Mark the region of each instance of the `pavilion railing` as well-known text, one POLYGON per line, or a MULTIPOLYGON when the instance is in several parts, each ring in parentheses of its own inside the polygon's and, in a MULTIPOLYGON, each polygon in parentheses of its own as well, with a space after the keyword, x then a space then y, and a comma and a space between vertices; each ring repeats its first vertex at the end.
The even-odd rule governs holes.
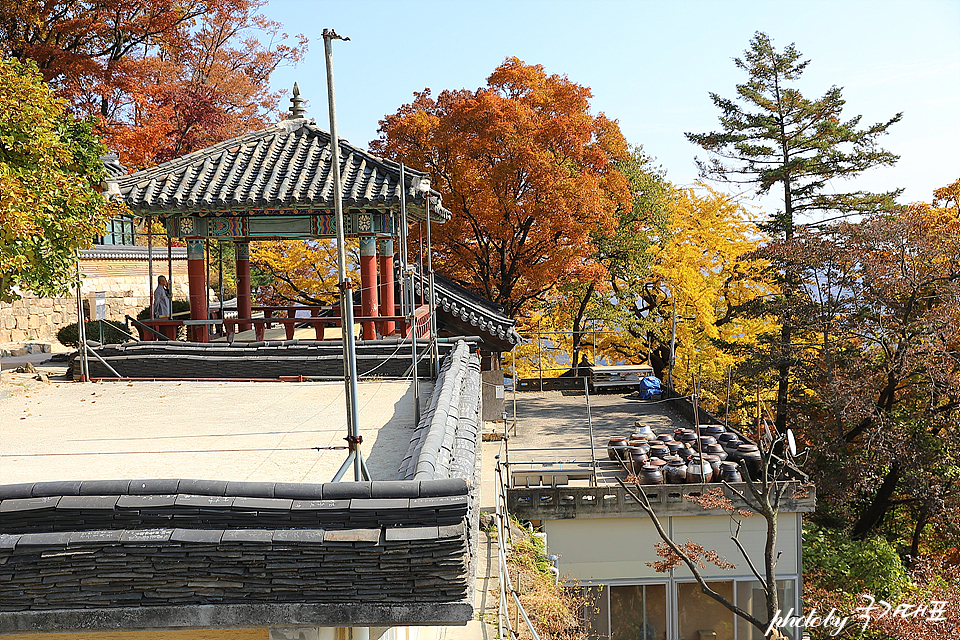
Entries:
MULTIPOLYGON (((341 322, 339 306, 252 306, 253 313, 262 317, 244 318, 211 318, 203 320, 181 320, 159 319, 141 321, 144 326, 173 340, 179 326, 197 326, 222 327, 222 333, 231 343, 240 324, 252 326, 256 341, 264 340, 265 331, 276 326, 283 326, 286 339, 292 340, 298 327, 313 327, 317 340, 339 339, 341 322), (326 329, 338 329, 327 333, 326 329), (302 316, 306 311, 310 316, 302 316)), ((408 319, 402 315, 386 316, 359 316, 360 306, 355 304, 355 323, 373 322, 380 326, 385 322, 391 321, 395 323, 395 336, 407 338, 412 337, 408 319)), ((416 338, 430 338, 430 310, 428 305, 421 305, 415 309, 413 327, 416 338)), ((142 340, 152 340, 156 338, 144 330, 142 340)))

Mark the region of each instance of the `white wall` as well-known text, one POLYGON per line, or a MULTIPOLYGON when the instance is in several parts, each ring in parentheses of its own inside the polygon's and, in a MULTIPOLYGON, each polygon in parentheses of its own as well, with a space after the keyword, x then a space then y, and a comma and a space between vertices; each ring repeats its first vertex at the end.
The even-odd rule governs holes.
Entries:
MULTIPOLYGON (((602 581, 645 578, 665 579, 667 575, 658 573, 645 563, 659 561, 653 544, 661 540, 649 517, 635 518, 602 518, 547 520, 543 522, 549 552, 559 556, 561 577, 582 581, 602 581)), ((673 532, 673 538, 678 544, 690 540, 716 552, 737 566, 732 570, 722 570, 708 563, 703 575, 728 578, 752 575, 731 538, 737 527, 728 515, 662 518, 663 527, 673 532)), ((796 514, 782 514, 778 520, 777 551, 783 552, 777 566, 777 575, 797 574, 798 570, 799 533, 796 514)), ((739 538, 758 568, 762 567, 765 538, 765 521, 757 515, 742 520, 739 538)), ((682 579, 690 576, 689 570, 683 567, 674 571, 675 577, 682 579)))

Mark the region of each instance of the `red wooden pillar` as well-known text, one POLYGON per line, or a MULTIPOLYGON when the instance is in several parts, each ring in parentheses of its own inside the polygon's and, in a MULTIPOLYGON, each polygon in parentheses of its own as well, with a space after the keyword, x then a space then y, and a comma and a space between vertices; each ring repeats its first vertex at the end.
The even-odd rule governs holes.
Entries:
MULTIPOLYGON (((377 263, 376 259, 377 249, 376 239, 371 237, 361 237, 360 242, 361 299, 361 315, 367 317, 378 316, 377 273, 377 263)), ((362 340, 373 340, 377 339, 375 322, 365 320, 362 324, 362 340)))
MULTIPOLYGON (((252 317, 251 287, 249 256, 249 242, 235 242, 235 260, 237 279, 237 305, 238 319, 248 319, 252 317)), ((252 326, 248 321, 244 323, 238 323, 238 330, 243 331, 250 330, 252 326)))
MULTIPOLYGON (((188 272, 190 307, 190 317, 194 320, 204 320, 208 318, 208 305, 204 258, 204 244, 202 239, 187 239, 188 272)), ((191 339, 196 342, 208 342, 208 325, 194 325, 190 331, 191 339)))
MULTIPOLYGON (((394 297, 395 290, 394 275, 394 244, 392 239, 379 240, 380 305, 380 316, 397 316, 394 297)), ((383 321, 381 332, 383 336, 393 335, 395 331, 395 321, 383 321)))

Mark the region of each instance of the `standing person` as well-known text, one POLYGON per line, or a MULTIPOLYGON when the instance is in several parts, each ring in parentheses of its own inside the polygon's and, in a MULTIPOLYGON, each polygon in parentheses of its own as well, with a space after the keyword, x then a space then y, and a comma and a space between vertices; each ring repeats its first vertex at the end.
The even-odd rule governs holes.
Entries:
POLYGON ((171 313, 171 295, 167 280, 165 276, 161 275, 158 278, 158 285, 154 292, 153 307, 153 317, 157 319, 170 317, 171 313))

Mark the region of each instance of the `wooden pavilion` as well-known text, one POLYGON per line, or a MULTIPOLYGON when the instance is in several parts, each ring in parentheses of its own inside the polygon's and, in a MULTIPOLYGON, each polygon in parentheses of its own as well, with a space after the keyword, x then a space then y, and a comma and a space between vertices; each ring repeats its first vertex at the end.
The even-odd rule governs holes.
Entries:
MULTIPOLYGON (((210 325, 225 323, 225 329, 256 330, 261 338, 264 324, 285 323, 290 338, 294 324, 312 324, 322 340, 324 325, 339 320, 329 316, 319 320, 320 308, 308 308, 314 319, 297 317, 294 309, 261 308, 263 318, 254 318, 249 267, 249 241, 262 240, 336 238, 331 137, 306 116, 296 87, 289 118, 267 129, 239 136, 159 165, 114 179, 119 195, 134 213, 163 223, 169 238, 183 240, 187 246, 190 308, 190 319, 154 318, 145 323, 158 334, 173 337, 178 326, 189 324, 193 341, 208 342, 210 325), (209 318, 204 251, 205 240, 233 240, 235 247, 237 283, 237 321, 209 318)), ((424 304, 415 310, 415 322, 399 313, 395 302, 394 255, 401 235, 401 193, 405 192, 407 223, 424 222, 429 211, 431 223, 443 223, 450 218, 439 193, 429 187, 429 178, 422 172, 404 167, 402 185, 400 164, 373 156, 341 139, 339 156, 346 236, 360 239, 360 307, 355 313, 365 341, 394 335, 429 337, 429 311, 424 304)))

